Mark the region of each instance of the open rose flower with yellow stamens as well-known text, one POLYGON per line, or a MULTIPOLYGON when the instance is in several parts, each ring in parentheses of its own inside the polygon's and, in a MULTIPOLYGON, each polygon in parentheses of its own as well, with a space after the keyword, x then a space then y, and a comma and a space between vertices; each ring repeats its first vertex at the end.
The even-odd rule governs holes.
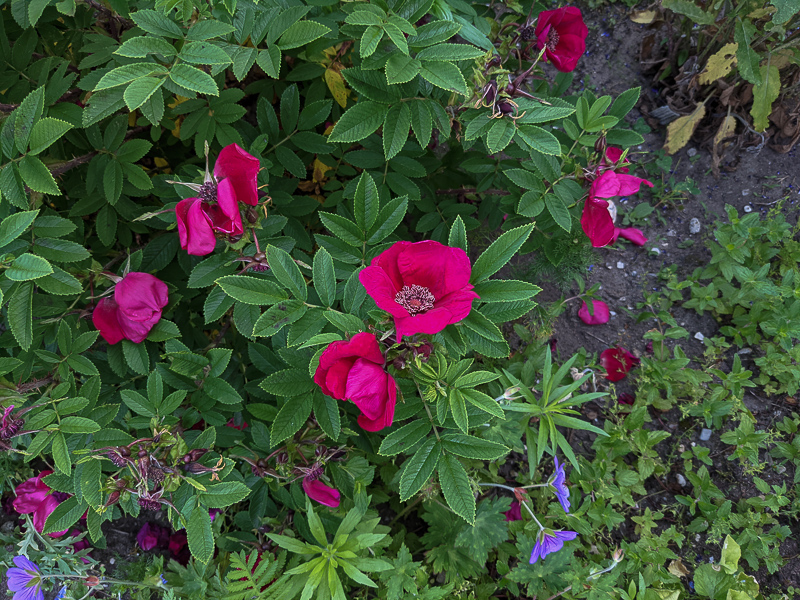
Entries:
POLYGON ((419 333, 432 335, 441 332, 447 325, 457 323, 469 315, 474 300, 479 298, 469 281, 471 274, 471 264, 466 252, 459 248, 446 246, 434 241, 411 242, 399 241, 373 259, 370 265, 359 273, 359 280, 379 307, 393 316, 398 339, 419 333))

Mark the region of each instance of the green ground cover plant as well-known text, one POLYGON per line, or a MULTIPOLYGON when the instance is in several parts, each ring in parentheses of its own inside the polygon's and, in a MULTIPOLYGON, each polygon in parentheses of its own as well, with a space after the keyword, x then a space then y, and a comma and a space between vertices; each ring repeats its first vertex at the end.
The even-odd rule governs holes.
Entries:
MULTIPOLYGON (((781 549, 797 516, 797 414, 764 428, 747 410, 742 395, 753 386, 769 396, 797 392, 797 229, 778 216, 735 215, 716 229, 712 262, 685 282, 666 272, 667 292, 646 297, 640 319, 655 319, 652 356, 638 356, 616 345, 599 354, 560 355, 543 334, 570 301, 581 301, 580 320, 600 326, 610 319, 598 285, 586 289, 582 275, 600 247, 648 242, 636 225, 654 209, 623 214, 614 201, 653 188, 631 151, 645 139, 625 121, 641 95, 637 87, 614 96, 572 91, 572 72, 583 57, 588 30, 579 7, 532 3, 472 4, 455 0, 161 2, 12 0, 0 11, 0 153, 0 398, 0 446, 6 523, 0 529, 8 588, 17 600, 100 597, 253 599, 576 598, 776 600, 794 595, 793 588, 762 587, 754 574, 774 574, 788 562, 781 549), (698 426, 720 431, 730 459, 756 486, 733 502, 709 476, 710 450, 687 439, 698 426), (724 322, 702 358, 688 357, 672 342, 688 335, 669 312, 679 303, 724 322), (544 277, 580 285, 577 297, 543 306, 536 304, 544 277), (672 408, 689 424, 680 434, 654 425, 672 408), (678 464, 685 482, 664 501, 655 501, 678 464), (751 347, 758 374, 724 352, 751 347), (780 483, 763 476, 765 455, 784 469, 780 483), (635 381, 636 395, 618 393, 615 386, 635 381), (128 530, 136 536, 127 547, 116 539, 128 530), (694 565, 702 550, 714 562, 694 565)), ((661 175, 670 158, 661 156, 646 168, 661 206, 695 189, 661 175)))

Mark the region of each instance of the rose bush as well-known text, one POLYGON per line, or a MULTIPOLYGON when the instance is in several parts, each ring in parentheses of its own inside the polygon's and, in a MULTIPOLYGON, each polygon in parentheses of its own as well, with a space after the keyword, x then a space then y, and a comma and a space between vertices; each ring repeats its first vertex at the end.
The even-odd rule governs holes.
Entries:
MULTIPOLYGON (((608 433, 578 417, 579 406, 604 394, 579 390, 597 366, 592 357, 557 358, 530 338, 538 288, 517 257, 530 254, 564 281, 578 281, 593 252, 621 237, 644 244, 643 231, 615 228, 611 199, 651 184, 632 175, 628 152, 644 140, 623 121, 640 96, 637 88, 612 97, 570 92, 571 72, 584 52, 588 30, 576 6, 538 12, 538 7, 415 3, 228 3, 198 6, 135 2, 100 7, 97 3, 16 4, 1 14, 4 90, 0 182, 0 299, 9 326, 1 332, 4 401, 0 443, 17 478, 53 469, 17 486, 16 511, 31 515, 34 530, 55 536, 76 526, 95 547, 86 565, 72 566, 91 587, 108 585, 92 569, 113 521, 139 518, 137 544, 150 555, 144 585, 182 597, 203 593, 342 599, 375 587, 378 598, 449 597, 457 588, 548 598, 592 573, 611 539, 579 525, 569 510, 585 512, 581 487, 568 483, 565 461, 579 469, 566 429, 608 433), (598 552, 571 554, 572 531, 552 529, 554 518, 579 531, 598 552), (545 479, 538 465, 558 452, 553 478, 545 479), (559 564, 552 577, 530 576, 541 562, 559 564), (544 516, 552 498, 558 514, 544 516)), ((585 323, 608 322, 609 306, 596 299, 578 311, 585 323)), ((599 359, 611 379, 630 367, 624 357, 599 359)), ((596 291, 581 289, 578 299, 591 301, 596 291)))

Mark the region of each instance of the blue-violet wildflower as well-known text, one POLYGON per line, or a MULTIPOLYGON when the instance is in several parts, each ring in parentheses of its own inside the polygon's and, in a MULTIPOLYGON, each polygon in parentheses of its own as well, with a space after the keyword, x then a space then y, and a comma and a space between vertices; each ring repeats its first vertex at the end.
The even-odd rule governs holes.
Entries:
POLYGON ((14 592, 14 600, 44 600, 44 595, 41 589, 41 572, 37 566, 27 558, 23 556, 17 556, 13 560, 15 567, 8 569, 7 573, 8 585, 9 591, 14 592))
POLYGON ((572 531, 555 531, 548 529, 542 529, 538 535, 530 557, 529 564, 533 564, 548 554, 556 552, 562 549, 564 542, 573 540, 577 537, 577 533, 572 531))
POLYGON ((569 495, 569 490, 565 484, 566 477, 565 472, 564 465, 559 464, 559 460, 555 456, 555 470, 553 475, 548 482, 553 489, 556 496, 559 502, 566 513, 569 513, 570 506, 569 495))

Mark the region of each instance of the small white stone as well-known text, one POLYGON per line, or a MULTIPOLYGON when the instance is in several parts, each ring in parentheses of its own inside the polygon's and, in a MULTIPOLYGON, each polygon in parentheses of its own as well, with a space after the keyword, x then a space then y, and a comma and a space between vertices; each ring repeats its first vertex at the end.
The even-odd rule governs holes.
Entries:
POLYGON ((696 234, 700 232, 701 228, 701 224, 699 219, 695 217, 690 220, 689 227, 689 234, 696 234))
POLYGON ((630 273, 634 276, 638 275, 637 274, 637 271, 635 270, 630 273))
POLYGON ((753 210, 752 206, 748 205, 744 205, 743 209, 745 213, 749 213, 753 210))
POLYGON ((114 557, 112 557, 109 559, 109 563, 112 565, 115 564, 116 561, 114 557))
POLYGON ((659 248, 655 247, 651 249, 651 253, 652 252, 657 255, 659 255, 661 254, 661 250, 659 248))
POLYGON ((700 542, 701 538, 700 534, 696 534, 695 537, 696 542, 700 542))
POLYGON ((616 266, 618 269, 623 269, 625 266, 623 262, 618 262, 617 261, 616 266))
POLYGON ((609 313, 611 317, 614 317, 618 314, 614 311, 609 311, 609 313))
POLYGON ((701 332, 697 332, 694 336, 694 338, 700 341, 702 341, 706 338, 705 337, 701 332))
POLYGON ((619 300, 622 302, 626 301, 626 297, 622 296, 624 297, 620 297, 619 300))
POLYGON ((687 155, 690 157, 696 156, 698 151, 694 148, 689 148, 687 151, 687 155))
POLYGON ((669 237, 675 237, 677 234, 675 230, 671 229, 667 231, 666 235, 669 237))
POLYGON ((775 469, 777 474, 780 474, 778 475, 785 473, 787 469, 786 468, 784 465, 777 465, 775 469))
POLYGON ((742 189, 741 194, 743 196, 748 196, 750 193, 750 189, 742 189))
POLYGON ((695 442, 691 442, 690 446, 691 445, 693 447, 697 446, 696 445, 696 443, 695 442))
POLYGON ((682 474, 677 474, 676 477, 678 484, 682 487, 686 485, 687 484, 687 480, 685 478, 682 474))
POLYGON ((704 441, 708 441, 711 439, 712 431, 711 429, 703 428, 701 431, 699 440, 704 441))

